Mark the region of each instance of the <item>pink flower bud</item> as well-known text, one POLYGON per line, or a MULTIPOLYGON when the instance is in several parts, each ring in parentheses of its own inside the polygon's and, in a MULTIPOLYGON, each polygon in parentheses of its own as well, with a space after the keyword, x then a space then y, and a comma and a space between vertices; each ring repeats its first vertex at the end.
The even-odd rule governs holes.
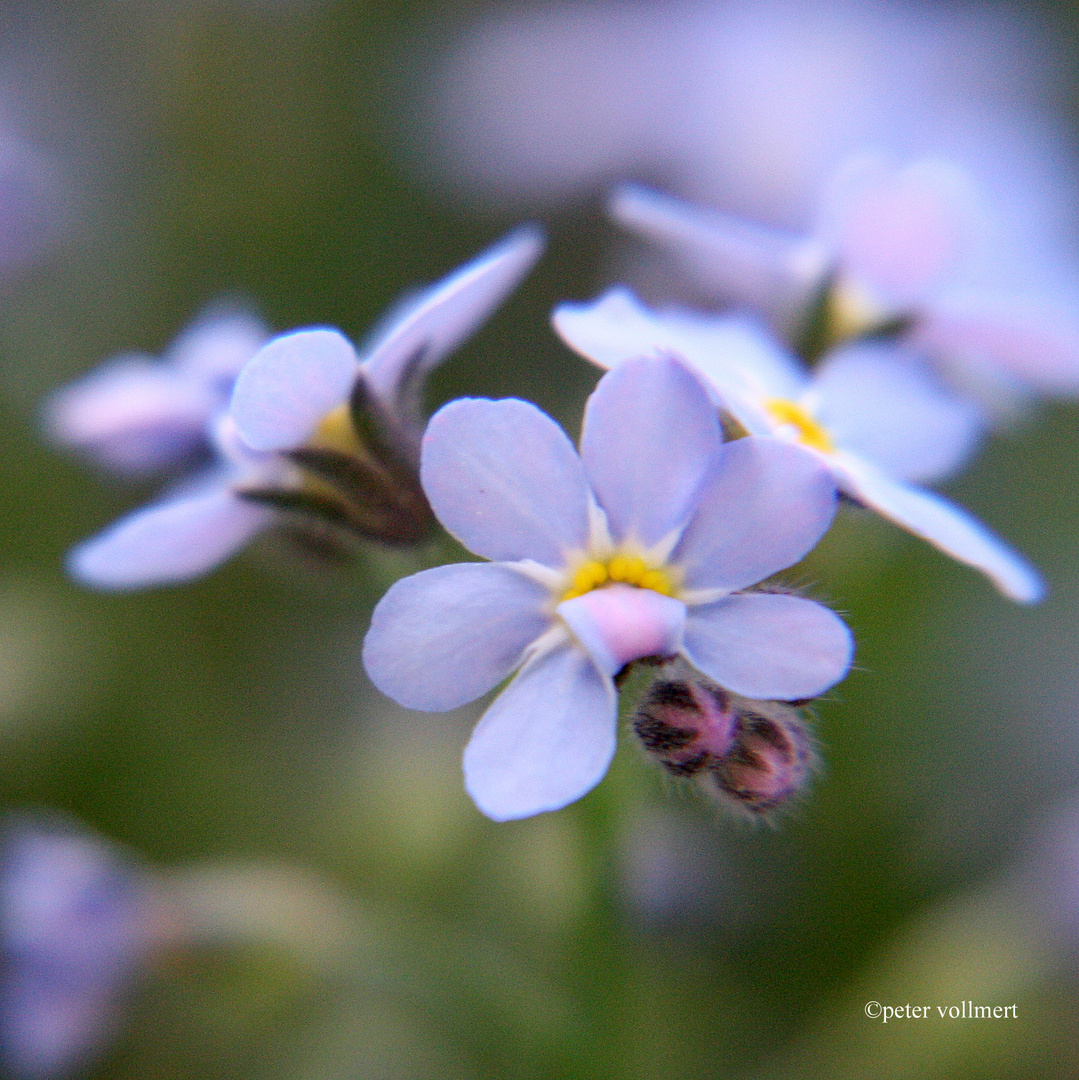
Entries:
POLYGON ((681 680, 661 680, 654 683, 639 708, 633 726, 642 744, 669 771, 678 776, 692 776, 714 767, 731 748, 737 719, 732 707, 730 694, 700 678, 681 680))
POLYGON ((708 789, 754 814, 765 814, 791 799, 805 786, 813 770, 814 756, 809 728, 793 709, 779 703, 747 702, 738 705, 738 723, 730 751, 709 770, 706 785, 708 789))

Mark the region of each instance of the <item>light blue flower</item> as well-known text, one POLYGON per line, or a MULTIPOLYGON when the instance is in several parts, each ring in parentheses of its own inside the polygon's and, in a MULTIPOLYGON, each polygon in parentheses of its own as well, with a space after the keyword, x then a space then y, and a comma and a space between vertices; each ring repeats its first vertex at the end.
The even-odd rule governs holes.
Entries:
POLYGON ((517 673, 480 720, 464 754, 466 787, 480 809, 495 820, 519 818, 564 806, 592 788, 603 777, 615 747, 617 703, 614 677, 627 663, 650 656, 682 655, 720 685, 754 698, 797 699, 818 695, 839 680, 849 668, 853 644, 847 627, 829 610, 800 596, 741 591, 797 561, 813 547, 832 520, 837 496, 821 463, 776 440, 746 438, 724 445, 716 411, 698 377, 673 359, 630 361, 603 377, 587 404, 579 456, 561 428, 533 405, 517 400, 463 399, 448 404, 433 416, 423 441, 421 478, 432 508, 443 525, 469 549, 492 562, 445 565, 396 582, 376 607, 363 651, 367 672, 377 687, 405 706, 428 711, 448 710, 471 701, 517 673))
POLYGON ((207 423, 227 405, 237 374, 269 337, 269 330, 256 318, 241 311, 210 308, 176 338, 160 359, 132 353, 115 357, 77 381, 52 393, 43 403, 42 416, 46 435, 55 443, 72 448, 111 471, 132 477, 145 475, 185 463, 196 454, 207 450, 207 423))
POLYGON ((482 323, 536 261, 544 243, 536 229, 523 227, 400 308, 361 356, 342 334, 326 327, 296 331, 273 338, 252 357, 236 379, 228 411, 213 418, 207 428, 217 458, 210 468, 72 550, 67 568, 80 583, 103 589, 129 589, 185 581, 208 572, 277 520, 279 510, 296 511, 362 535, 394 543, 411 543, 423 537, 429 515, 415 473, 422 422, 419 399, 423 377, 482 323), (362 419, 367 431, 357 431, 356 419, 362 419))
POLYGON ((855 343, 829 354, 811 375, 751 321, 738 317, 708 317, 674 310, 650 311, 625 289, 615 289, 590 304, 561 304, 552 316, 556 330, 571 347, 603 368, 612 368, 639 356, 672 355, 680 357, 708 378, 720 404, 748 433, 788 441, 826 467, 839 491, 987 575, 1005 595, 1019 602, 1035 602, 1045 591, 1037 571, 962 508, 910 482, 941 478, 956 470, 972 450, 982 426, 976 407, 947 393, 896 346, 878 342, 855 343))
POLYGON ((115 847, 65 821, 27 814, 10 817, 0 824, 0 1059, 4 1074, 20 1080, 48 1080, 81 1071, 115 1028, 120 1010, 153 944, 156 901, 148 881, 115 847))
POLYGON ((612 199, 611 212, 623 224, 682 253, 710 288, 725 302, 757 312, 794 343, 804 334, 806 313, 819 303, 824 346, 887 328, 934 361, 945 376, 992 409, 999 410, 1032 393, 1069 396, 1079 395, 1079 279, 1074 266, 1059 269, 1048 256, 1030 258, 1016 238, 1006 238, 972 179, 960 169, 942 161, 923 159, 900 169, 865 154, 845 162, 826 190, 815 227, 806 237, 786 233, 697 208, 670 197, 631 185, 619 190, 612 199))

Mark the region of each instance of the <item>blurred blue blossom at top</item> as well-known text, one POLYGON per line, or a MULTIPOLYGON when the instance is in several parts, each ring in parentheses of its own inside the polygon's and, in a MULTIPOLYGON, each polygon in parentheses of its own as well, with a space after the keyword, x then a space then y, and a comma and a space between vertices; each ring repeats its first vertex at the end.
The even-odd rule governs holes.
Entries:
POLYGON ((886 333, 932 361, 957 390, 980 400, 993 412, 1035 392, 1075 396, 1079 391, 1079 274, 1068 279, 1017 264, 1015 252, 1003 247, 989 210, 970 176, 943 161, 919 160, 899 169, 882 159, 862 155, 843 163, 825 190, 815 226, 807 236, 797 236, 698 208, 646 189, 626 186, 612 200, 612 213, 621 222, 681 255, 718 298, 757 312, 794 343, 805 331, 806 312, 817 312, 824 345, 886 333))
POLYGON ((1007 211, 1025 210, 1018 234, 1052 247, 1061 223, 1073 229, 1071 147, 1058 111, 1067 101, 1060 89, 1062 66, 1036 22, 1002 5, 972 5, 950 10, 919 3, 855 2, 848 0, 684 0, 659 6, 623 2, 546 4, 504 8, 469 22, 442 54, 426 91, 431 118, 421 145, 431 179, 466 194, 529 203, 571 198, 628 176, 648 177, 680 195, 784 227, 804 228, 821 187, 841 160, 868 147, 910 159, 932 155, 951 159, 971 171, 1007 211))
POLYGON ((481 811, 498 821, 519 818, 565 806, 590 790, 604 775, 615 749, 617 702, 614 678, 626 665, 646 657, 681 655, 726 689, 757 698, 799 699, 819 695, 846 674, 854 647, 848 629, 829 609, 796 595, 745 590, 806 555, 827 529, 835 511, 835 491, 820 462, 777 440, 746 438, 723 445, 718 416, 704 385, 681 363, 668 359, 629 360, 602 378, 586 406, 579 456, 558 424, 522 400, 458 399, 434 414, 424 439, 421 477, 432 508, 448 532, 491 563, 444 565, 396 582, 376 607, 364 648, 364 666, 376 686, 405 706, 439 712, 466 704, 516 673, 476 726, 464 755, 466 787, 481 811))

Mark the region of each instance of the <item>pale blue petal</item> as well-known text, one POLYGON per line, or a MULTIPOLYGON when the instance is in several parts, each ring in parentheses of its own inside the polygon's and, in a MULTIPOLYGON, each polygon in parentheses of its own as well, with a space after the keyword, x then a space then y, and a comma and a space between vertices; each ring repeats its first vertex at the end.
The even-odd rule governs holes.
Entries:
POLYGON ((448 403, 432 417, 422 443, 421 480, 431 505, 442 525, 471 551, 498 562, 530 558, 549 566, 562 568, 567 550, 583 550, 588 537, 589 490, 579 456, 562 429, 537 407, 519 400, 462 399, 448 403))
POLYGON ((690 608, 685 631, 685 655, 696 667, 725 688, 748 697, 762 699, 796 700, 818 696, 845 676, 851 664, 854 642, 848 627, 834 612, 812 601, 790 595, 759 593, 730 596, 716 603, 690 608))
POLYGON ((244 366, 271 336, 263 321, 248 311, 219 305, 211 305, 174 340, 166 355, 169 362, 188 373, 222 385, 231 385, 244 366))
POLYGON ((68 554, 67 567, 72 576, 82 584, 105 590, 125 590, 182 582, 201 576, 234 554, 273 520, 272 510, 237 497, 224 482, 218 481, 192 493, 157 502, 122 518, 101 533, 78 545, 68 554))
POLYGON ((691 204, 636 185, 626 185, 616 189, 608 209, 617 222, 675 252, 683 258, 700 283, 730 305, 761 310, 772 315, 784 316, 813 287, 814 277, 803 272, 798 257, 802 243, 797 237, 691 204))
POLYGON ((616 543, 631 538, 648 547, 684 525, 695 507, 697 494, 723 443, 716 409, 698 378, 680 363, 671 359, 628 361, 604 376, 587 402, 581 439, 581 455, 592 489, 605 512, 616 543))
POLYGON ((132 356, 113 360, 75 382, 52 393, 44 402, 42 419, 47 436, 57 443, 77 448, 110 469, 133 475, 148 472, 177 463, 205 442, 205 426, 212 414, 223 405, 223 397, 208 385, 167 365, 132 356))
POLYGON ((614 584, 562 602, 557 606, 557 613, 590 655, 601 672, 614 677, 627 663, 646 657, 673 655, 680 651, 687 607, 681 601, 645 588, 614 584))
POLYGON ((363 363, 364 373, 374 391, 386 402, 394 402, 402 379, 418 355, 420 372, 428 370, 440 362, 479 327, 530 270, 543 250, 544 240, 541 230, 533 226, 524 226, 516 230, 410 302, 365 352, 363 363))
POLYGON ((836 489, 830 473, 818 456, 798 446, 774 439, 751 437, 735 440, 722 448, 715 473, 701 493, 699 508, 670 559, 684 568, 686 587, 734 590, 750 586, 800 560, 816 544, 832 522, 836 506, 836 489))
POLYGON ((1044 596, 1045 586, 1037 570, 969 513, 940 496, 895 481, 862 462, 845 458, 835 471, 842 489, 852 497, 913 534, 926 540, 948 555, 981 571, 989 577, 1003 594, 1020 603, 1034 603, 1044 596))
POLYGON ((956 471, 973 454, 985 425, 981 411, 973 402, 952 394, 926 370, 918 357, 896 345, 865 343, 834 352, 818 367, 812 385, 816 417, 826 429, 835 444, 870 460, 885 472, 905 480, 924 481, 942 478, 956 471))
POLYGON ((546 654, 527 665, 481 718, 464 753, 465 786, 480 810, 495 821, 511 820, 561 808, 584 795, 602 779, 615 752, 617 700, 612 681, 600 674, 585 653, 567 645, 546 654))
POLYGON ((1061 299, 1026 301, 1018 298, 974 295, 952 297, 926 313, 914 330, 914 343, 953 364, 970 364, 976 373, 981 368, 998 371, 1046 394, 1074 397, 1079 393, 1079 308, 1074 295, 1061 299))
POLYGON ((678 357, 702 374, 727 405, 729 396, 797 398, 807 382, 798 364, 756 322, 740 316, 704 316, 673 309, 654 311, 646 307, 625 288, 612 289, 592 303, 558 305, 551 319, 555 329, 569 347, 602 367, 610 368, 632 358, 667 356, 678 357))
POLYGON ((229 410, 241 436, 253 449, 264 451, 293 449, 309 439, 323 418, 337 407, 347 402, 359 372, 358 359, 350 342, 336 330, 318 328, 293 332, 276 337, 260 349, 238 376, 229 410))
POLYGON ((918 302, 932 287, 957 268, 980 227, 979 200, 967 175, 949 163, 925 159, 898 171, 871 155, 850 159, 834 178, 826 203, 821 230, 823 240, 834 249, 843 272, 890 306, 905 307, 918 302))
POLYGON ((378 689, 404 706, 425 711, 443 711, 458 707, 488 692, 520 663, 523 651, 550 626, 550 617, 541 610, 549 597, 548 590, 510 568, 490 563, 462 563, 433 568, 395 582, 376 606, 364 644, 363 661, 370 679, 378 689))
POLYGON ((596 300, 582 303, 565 302, 557 306, 552 315, 552 326, 569 347, 598 366, 610 369, 627 360, 639 357, 652 357, 679 351, 671 346, 671 336, 658 327, 655 314, 640 303, 628 288, 618 287, 609 290, 596 300))

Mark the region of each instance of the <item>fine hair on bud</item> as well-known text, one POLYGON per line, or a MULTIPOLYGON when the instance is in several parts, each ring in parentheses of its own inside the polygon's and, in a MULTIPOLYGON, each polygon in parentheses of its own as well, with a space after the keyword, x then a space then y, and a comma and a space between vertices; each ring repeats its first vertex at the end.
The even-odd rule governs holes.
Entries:
POLYGON ((633 723, 633 729, 645 750, 659 761, 668 772, 679 777, 693 777, 714 767, 731 750, 737 719, 731 701, 731 695, 714 684, 698 678, 669 678, 661 676, 653 684, 638 707, 633 723))
POLYGON ((697 780, 702 788, 725 805, 758 820, 770 820, 776 812, 790 807, 806 788, 817 766, 817 757, 812 733, 808 723, 795 707, 783 702, 750 700, 733 696, 737 721, 731 748, 725 756, 697 780))
POLYGON ((817 760, 810 726, 797 707, 789 703, 748 699, 721 688, 680 659, 666 664, 641 699, 631 723, 642 748, 671 775, 695 780, 702 790, 725 806, 751 819, 769 820, 776 811, 788 807, 805 788, 816 767, 817 760))

